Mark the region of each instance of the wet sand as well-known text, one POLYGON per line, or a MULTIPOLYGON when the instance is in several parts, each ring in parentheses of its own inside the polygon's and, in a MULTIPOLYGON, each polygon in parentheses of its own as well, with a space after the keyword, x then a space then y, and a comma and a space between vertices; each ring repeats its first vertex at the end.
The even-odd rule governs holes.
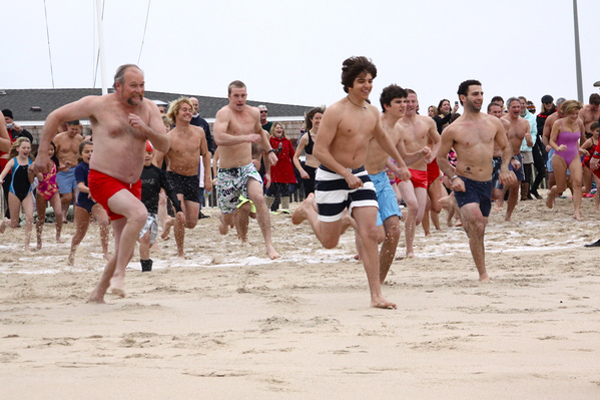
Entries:
MULTIPOLYGON (((107 306, 84 302, 96 283, 103 265, 97 226, 93 225, 77 252, 75 267, 66 267, 69 244, 56 245, 53 224, 45 225, 43 250, 24 255, 21 228, 0 236, 0 371, 1 399, 117 398, 142 399, 182 398, 307 399, 403 398, 426 399, 508 398, 539 399, 591 399, 600 397, 600 288, 599 249, 585 249, 582 245, 600 239, 599 216, 593 212, 593 199, 582 200, 583 223, 572 220, 572 200, 558 198, 554 209, 548 211, 543 200, 520 202, 510 223, 504 222, 502 213, 492 211, 486 239, 488 269, 494 283, 480 285, 463 230, 444 226, 426 238, 419 226, 415 242, 416 259, 405 259, 402 241, 383 294, 399 305, 396 311, 369 309, 368 287, 362 265, 354 260, 353 232, 346 233, 336 250, 322 249, 306 224, 293 226, 288 215, 272 215, 274 244, 283 257, 273 262, 267 259, 257 223, 250 221, 250 246, 240 246, 233 231, 224 238, 217 233, 217 209, 204 209, 211 218, 200 220, 195 230, 186 232, 188 261, 177 260, 174 241, 160 242, 160 252, 153 251, 154 271, 141 274, 137 253, 127 271, 125 300, 107 294, 107 306)), ((67 224, 63 236, 70 240, 74 224, 67 224)))

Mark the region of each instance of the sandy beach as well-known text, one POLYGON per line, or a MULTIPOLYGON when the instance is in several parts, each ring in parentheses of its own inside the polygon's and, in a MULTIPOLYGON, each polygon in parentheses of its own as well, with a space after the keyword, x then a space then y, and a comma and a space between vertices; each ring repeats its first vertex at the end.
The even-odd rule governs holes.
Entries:
MULTIPOLYGON (((69 244, 55 244, 53 223, 45 225, 43 249, 27 254, 23 252, 23 229, 7 230, 0 243, 0 399, 191 399, 600 399, 600 270, 597 265, 600 249, 582 247, 600 238, 599 215, 593 211, 593 199, 582 200, 583 223, 574 221, 571 199, 558 199, 554 210, 547 209, 543 200, 520 202, 510 223, 503 220, 503 213, 492 211, 486 237, 487 265, 494 284, 479 284, 464 231, 446 226, 426 237, 419 226, 415 242, 416 259, 404 259, 403 237, 383 295, 398 304, 397 311, 370 309, 367 282, 361 263, 354 260, 354 232, 347 232, 336 249, 324 250, 306 224, 292 226, 289 215, 272 215, 274 244, 283 257, 275 261, 267 260, 257 222, 250 221, 250 246, 241 246, 233 231, 224 237, 217 234, 218 209, 204 209, 211 218, 200 220, 195 230, 186 232, 187 260, 176 260, 174 240, 159 243, 160 250, 153 250, 154 271, 142 275, 137 252, 126 273, 126 299, 107 295, 107 306, 85 303, 103 268, 97 225, 92 225, 77 254, 75 267, 66 267, 69 244)), ((71 222, 63 230, 69 242, 75 228, 71 222)))

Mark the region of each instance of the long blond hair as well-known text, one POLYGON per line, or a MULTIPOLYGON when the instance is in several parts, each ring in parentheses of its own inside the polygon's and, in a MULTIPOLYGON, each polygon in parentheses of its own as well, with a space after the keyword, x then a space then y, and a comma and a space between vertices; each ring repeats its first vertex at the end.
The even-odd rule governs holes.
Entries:
POLYGON ((273 123, 271 128, 270 131, 270 135, 273 137, 275 137, 275 129, 277 125, 281 126, 283 130, 282 138, 287 138, 285 134, 285 128, 282 123, 278 122, 274 122, 276 123, 273 123))
POLYGON ((31 144, 31 142, 27 137, 21 136, 13 143, 8 157, 12 158, 16 157, 18 154, 18 150, 17 150, 23 142, 27 142, 31 144))

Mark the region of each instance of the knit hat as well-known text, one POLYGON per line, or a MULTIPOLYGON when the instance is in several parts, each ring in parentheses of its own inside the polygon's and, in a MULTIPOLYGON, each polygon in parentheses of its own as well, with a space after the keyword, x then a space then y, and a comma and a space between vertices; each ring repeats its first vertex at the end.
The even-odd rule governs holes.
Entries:
POLYGON ((545 95, 541 98, 541 102, 545 104, 552 103, 554 99, 553 98, 551 95, 545 95))

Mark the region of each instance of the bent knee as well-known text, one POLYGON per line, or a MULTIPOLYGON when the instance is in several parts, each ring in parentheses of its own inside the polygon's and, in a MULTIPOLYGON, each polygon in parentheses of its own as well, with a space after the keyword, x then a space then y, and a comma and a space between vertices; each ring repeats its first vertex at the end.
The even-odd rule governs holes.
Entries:
POLYGON ((340 238, 326 238, 321 242, 324 248, 328 249, 332 249, 336 247, 338 245, 339 239, 340 238))
POLYGON ((147 221, 148 215, 146 208, 142 206, 143 207, 138 207, 134 210, 131 213, 128 217, 128 221, 126 222, 132 223, 136 225, 140 225, 143 227, 147 221))
POLYGON ((436 201, 431 203, 431 211, 435 212, 436 213, 440 213, 442 210, 442 206, 439 201, 436 201))
POLYGON ((190 229, 192 229, 196 227, 197 225, 197 220, 193 221, 186 221, 185 225, 184 223, 185 228, 190 229))

